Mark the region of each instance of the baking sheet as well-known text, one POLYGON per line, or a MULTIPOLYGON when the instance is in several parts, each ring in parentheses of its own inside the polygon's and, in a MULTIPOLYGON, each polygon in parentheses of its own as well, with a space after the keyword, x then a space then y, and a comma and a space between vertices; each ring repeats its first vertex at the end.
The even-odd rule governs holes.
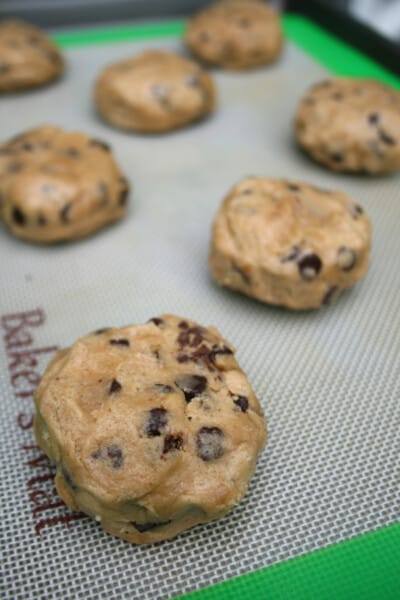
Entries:
POLYGON ((172 134, 160 136, 131 135, 112 130, 98 120, 91 107, 91 88, 101 66, 149 46, 181 50, 178 39, 68 50, 68 73, 61 82, 40 91, 0 99, 0 130, 2 139, 45 122, 83 131, 111 142, 122 169, 133 183, 134 190, 127 219, 82 242, 40 248, 12 238, 4 228, 0 229, 1 394, 1 491, 2 597, 9 599, 102 598, 153 600, 172 597, 394 523, 399 518, 400 334, 400 285, 398 224, 400 217, 399 176, 376 178, 334 175, 307 160, 292 144, 291 121, 298 98, 312 82, 327 75, 317 63, 289 44, 280 62, 270 68, 242 74, 215 72, 219 93, 219 110, 211 119, 172 134), (90 518, 72 520, 72 513, 61 505, 54 491, 51 468, 35 447, 31 426, 32 399, 18 395, 24 380, 13 379, 12 351, 34 349, 35 372, 42 372, 55 346, 66 346, 85 333, 104 326, 142 322, 162 312, 172 312, 217 327, 238 349, 238 359, 254 386, 269 420, 269 440, 245 500, 223 520, 188 531, 171 542, 139 547, 108 536, 90 518), (294 178, 346 191, 364 205, 373 220, 374 236, 371 269, 366 279, 332 306, 318 312, 290 313, 221 289, 210 281, 207 264, 210 224, 222 197, 237 180, 248 174, 294 178), (7 341, 22 344, 7 350, 7 341), (19 334, 9 333, 20 325, 19 334))

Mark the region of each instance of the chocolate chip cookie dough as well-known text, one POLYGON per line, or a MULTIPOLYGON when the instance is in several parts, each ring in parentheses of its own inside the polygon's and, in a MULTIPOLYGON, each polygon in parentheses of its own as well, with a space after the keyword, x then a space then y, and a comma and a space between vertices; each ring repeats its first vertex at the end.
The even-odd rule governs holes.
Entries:
POLYGON ((222 516, 240 501, 245 493, 259 453, 265 444, 266 433, 263 412, 245 375, 236 361, 233 348, 214 327, 205 328, 191 321, 170 315, 162 315, 143 325, 104 329, 80 339, 71 347, 58 353, 48 367, 36 392, 35 434, 39 445, 57 465, 56 487, 67 506, 95 517, 107 532, 134 543, 147 543, 172 538, 185 529, 222 516))
POLYGON ((387 173, 400 170, 400 93, 380 83, 370 80, 341 78, 323 81, 312 87, 300 101, 295 120, 295 134, 298 142, 311 157, 334 171, 363 172, 374 174, 387 173))
POLYGON ((54 43, 38 28, 28 23, 17 20, 2 20, 0 24, 0 92, 9 92, 39 87, 59 77, 63 71, 64 67, 63 57, 54 43))
POLYGON ((57 127, 44 126, 19 135, 0 146, 0 215, 13 234, 26 240, 39 243, 48 243, 78 239, 89 235, 108 224, 123 217, 126 211, 129 186, 113 158, 110 147, 107 143, 78 132, 67 132, 57 127))
POLYGON ((365 275, 368 268, 371 239, 370 222, 362 207, 345 193, 321 189, 305 183, 254 177, 243 180, 233 188, 222 204, 213 224, 210 258, 210 269, 215 280, 223 286, 240 291, 261 301, 294 309, 306 309, 317 308, 332 301, 345 289, 351 287, 365 275))
POLYGON ((119 128, 144 132, 161 132, 176 129, 204 117, 214 110, 216 102, 216 93, 212 77, 194 62, 172 52, 154 50, 150 50, 107 67, 100 75, 95 86, 95 101, 98 111, 105 121, 119 128))
POLYGON ((185 37, 186 44, 195 55, 207 63, 221 66, 227 69, 240 70, 271 63, 277 59, 281 52, 283 44, 283 36, 278 14, 269 6, 258 0, 222 0, 202 10, 189 21, 185 37))

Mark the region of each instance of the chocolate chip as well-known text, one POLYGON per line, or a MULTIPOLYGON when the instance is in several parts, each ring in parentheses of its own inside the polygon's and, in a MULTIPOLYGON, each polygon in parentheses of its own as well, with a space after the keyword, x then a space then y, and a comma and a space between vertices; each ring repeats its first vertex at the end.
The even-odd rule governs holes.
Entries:
POLYGON ((152 318, 148 321, 149 323, 151 322, 155 324, 156 326, 160 326, 164 324, 164 320, 160 318, 154 317, 156 318, 152 318))
POLYGON ((110 152, 111 150, 111 146, 107 143, 103 141, 98 139, 92 138, 89 143, 90 147, 91 146, 97 147, 107 152, 110 152))
POLYGON ((154 408, 149 411, 149 415, 147 421, 145 425, 145 432, 148 437, 156 437, 161 435, 167 424, 168 417, 167 414, 167 410, 163 408, 154 408))
POLYGON ((249 405, 248 398, 244 396, 238 395, 233 401, 235 405, 239 407, 241 411, 241 412, 246 413, 248 409, 249 405))
POLYGON ((156 523, 146 523, 142 524, 135 522, 131 522, 131 525, 140 532, 142 533, 156 528, 159 527, 167 525, 172 522, 169 520, 165 521, 156 523))
POLYGON ((288 183, 287 186, 288 189, 292 191, 300 191, 301 187, 296 184, 290 183, 288 183))
POLYGON ((195 326, 195 327, 188 328, 180 332, 177 339, 178 343, 182 346, 186 346, 187 345, 191 347, 195 347, 201 344, 204 338, 204 334, 205 332, 204 328, 195 326))
POLYGON ((250 188, 247 188, 243 190, 240 193, 243 195, 250 195, 254 193, 254 190, 250 188))
POLYGON ((289 250, 290 251, 279 259, 283 263, 289 262, 295 260, 299 257, 301 252, 300 247, 296 246, 294 246, 289 250))
POLYGON ((180 450, 183 446, 183 438, 181 434, 167 434, 164 439, 163 454, 165 454, 173 450, 180 450))
POLYGON ((40 213, 37 217, 37 224, 40 226, 45 226, 47 223, 47 219, 41 214, 40 213))
POLYGON ((341 153, 337 152, 334 152, 330 154, 330 156, 331 160, 337 163, 339 163, 343 161, 343 156, 341 153))
POLYGON ((212 348, 210 354, 210 359, 215 362, 216 357, 220 355, 233 355, 233 351, 231 349, 224 345, 223 346, 219 346, 215 344, 212 348))
POLYGON ((165 108, 170 108, 170 87, 162 83, 156 83, 151 86, 151 92, 154 98, 165 108))
POLYGON ((187 329, 189 326, 187 322, 185 321, 180 321, 180 323, 178 325, 179 328, 183 329, 187 329))
POLYGON ((376 113, 369 113, 367 116, 368 123, 372 125, 376 125, 379 122, 380 118, 379 114, 375 112, 376 113))
POLYGON ((69 211, 71 210, 72 206, 72 204, 70 203, 66 203, 60 211, 60 218, 63 223, 67 224, 69 221, 69 211))
POLYGON ((396 141, 393 137, 388 134, 382 129, 380 129, 379 132, 379 137, 381 141, 387 145, 396 145, 396 141))
POLYGON ((12 212, 12 218, 15 223, 19 226, 22 227, 26 225, 27 218, 23 212, 19 207, 15 206, 14 205, 12 212))
POLYGON ((33 144, 29 143, 30 142, 25 142, 20 146, 20 150, 24 151, 31 152, 35 149, 34 148, 33 144))
POLYGON ((175 390, 174 389, 172 386, 164 384, 159 383, 155 383, 157 384, 154 384, 154 388, 155 388, 157 392, 166 394, 171 393, 175 390))
POLYGON ((202 460, 207 462, 215 460, 221 457, 224 453, 223 443, 224 435, 221 429, 217 427, 203 427, 197 432, 196 439, 196 446, 197 454, 202 460))
POLYGON ((318 255, 314 254, 306 254, 298 263, 298 267, 301 277, 306 280, 313 280, 319 273, 322 267, 322 262, 318 255))
POLYGON ((124 187, 120 192, 118 202, 120 206, 124 206, 126 205, 129 193, 129 187, 124 187))
POLYGON ((91 458, 95 460, 101 459, 102 453, 101 449, 97 449, 97 450, 92 452, 91 454, 91 458))
POLYGON ((238 23, 240 27, 245 28, 246 28, 250 27, 251 23, 251 21, 247 18, 241 18, 238 23))
POLYGON ((106 207, 109 201, 109 190, 107 184, 102 181, 100 181, 97 185, 98 192, 100 197, 100 203, 101 207, 106 207))
POLYGON ((178 387, 183 391, 185 398, 186 402, 188 403, 195 397, 199 395, 206 389, 207 383, 207 378, 200 375, 185 374, 178 376, 175 382, 178 387))
POLYGON ((111 444, 113 445, 108 446, 106 450, 108 460, 109 458, 111 463, 112 468, 117 469, 119 469, 122 465, 124 461, 124 459, 122 451, 116 444, 111 444))
POLYGON ((109 344, 112 345, 126 346, 129 347, 130 345, 130 343, 128 339, 122 338, 118 338, 120 339, 113 339, 109 340, 109 344))
POLYGON ((348 271, 352 270, 356 263, 357 257, 355 251, 348 247, 343 246, 339 248, 338 253, 337 263, 340 268, 344 271, 348 271))
POLYGON ((121 391, 122 389, 122 385, 115 379, 113 379, 110 385, 109 392, 107 393, 112 394, 117 393, 121 391))
POLYGON ((324 296, 323 300, 323 304, 326 305, 328 305, 332 299, 338 288, 337 286, 330 286, 324 296))
POLYGON ((334 92, 336 93, 332 94, 332 98, 337 101, 341 101, 344 97, 344 95, 343 94, 339 92, 334 92))
POLYGON ((363 208, 359 205, 353 205, 351 209, 351 212, 354 219, 355 219, 359 218, 357 217, 363 214, 364 212, 363 208))

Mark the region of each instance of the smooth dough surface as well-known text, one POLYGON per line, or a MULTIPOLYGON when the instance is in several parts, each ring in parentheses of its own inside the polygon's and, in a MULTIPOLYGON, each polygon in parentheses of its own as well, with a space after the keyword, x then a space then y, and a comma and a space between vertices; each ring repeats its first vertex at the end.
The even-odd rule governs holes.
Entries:
POLYGON ((108 224, 123 217, 126 211, 129 185, 113 158, 109 144, 79 132, 67 132, 57 127, 44 126, 19 135, 0 146, 0 214, 12 233, 16 236, 36 243, 50 243, 78 239, 89 235, 108 224))
POLYGON ((80 510, 96 518, 107 532, 135 543, 155 542, 173 537, 185 529, 222 516, 240 501, 245 493, 259 453, 264 446, 266 437, 265 418, 248 380, 236 361, 233 348, 214 327, 205 328, 192 321, 171 315, 161 315, 145 324, 101 330, 78 340, 73 346, 58 353, 48 367, 36 392, 35 434, 39 445, 57 465, 56 483, 59 494, 71 508, 80 510))
POLYGON ((119 128, 147 132, 161 132, 175 129, 202 118, 214 110, 216 102, 216 94, 212 77, 193 61, 172 52, 153 50, 147 50, 136 56, 111 65, 102 71, 95 85, 95 101, 98 111, 105 121, 119 128))
POLYGON ((238 70, 250 68, 274 62, 280 54, 283 44, 283 35, 278 14, 269 6, 259 0, 223 0, 207 7, 195 15, 189 22, 185 37, 186 44, 195 55, 207 63, 218 65, 228 69, 238 70))
POLYGON ((57 46, 37 27, 28 23, 17 20, 2 20, 0 24, 0 92, 10 92, 37 87, 45 84, 59 77, 64 69, 64 60, 57 46))
POLYGON ((317 161, 335 171, 364 172, 374 174, 394 172, 400 169, 400 93, 385 85, 371 80, 339 78, 320 82, 311 88, 300 101, 295 120, 295 135, 300 145, 317 161))
POLYGON ((213 224, 211 247, 209 262, 212 275, 217 282, 223 286, 240 291, 261 301, 294 309, 306 309, 317 308, 332 301, 343 290, 352 286, 364 276, 368 268, 371 239, 371 229, 369 220, 362 207, 346 194, 341 192, 324 190, 305 183, 254 177, 242 181, 233 188, 222 204, 213 224))

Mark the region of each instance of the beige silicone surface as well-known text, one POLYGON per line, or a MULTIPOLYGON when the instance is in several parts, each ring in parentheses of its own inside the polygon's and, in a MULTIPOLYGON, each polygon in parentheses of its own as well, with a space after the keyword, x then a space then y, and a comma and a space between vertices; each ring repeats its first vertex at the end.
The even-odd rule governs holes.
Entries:
POLYGON ((3 139, 45 122, 81 130, 111 143, 122 169, 134 185, 127 219, 82 242, 48 247, 33 246, 13 238, 0 227, 0 304, 2 317, 0 346, 1 452, 1 598, 20 600, 87 598, 155 600, 175 596, 351 537, 394 522, 399 517, 400 335, 400 272, 399 265, 400 177, 375 178, 335 175, 309 161, 293 145, 291 123, 297 100, 310 84, 327 75, 320 66, 289 44, 280 62, 270 68, 242 74, 215 72, 219 93, 219 109, 211 119, 166 136, 129 135, 110 129, 98 120, 91 106, 91 88, 97 73, 106 64, 149 46, 181 50, 179 40, 150 42, 70 49, 65 79, 41 91, 0 98, 0 132, 3 139), (104 326, 142 322, 162 312, 171 312, 213 325, 238 349, 238 359, 250 379, 269 419, 269 440, 245 500, 223 520, 188 531, 173 541, 139 548, 104 534, 94 520, 73 518, 54 493, 51 469, 35 448, 31 426, 32 398, 18 396, 26 387, 27 376, 15 377, 22 370, 42 372, 51 356, 50 347, 70 345, 79 336, 104 326), (223 196, 236 181, 250 174, 297 179, 342 190, 354 196, 370 213, 374 229, 372 264, 367 278, 333 305, 318 312, 290 313, 218 288, 209 278, 207 259, 211 221, 223 196), (33 349, 46 351, 18 359, 14 353, 33 349), (9 332, 24 321, 33 324, 13 335, 9 332), (9 340, 22 344, 6 350, 6 333, 9 340), (7 314, 30 312, 13 320, 7 314))

